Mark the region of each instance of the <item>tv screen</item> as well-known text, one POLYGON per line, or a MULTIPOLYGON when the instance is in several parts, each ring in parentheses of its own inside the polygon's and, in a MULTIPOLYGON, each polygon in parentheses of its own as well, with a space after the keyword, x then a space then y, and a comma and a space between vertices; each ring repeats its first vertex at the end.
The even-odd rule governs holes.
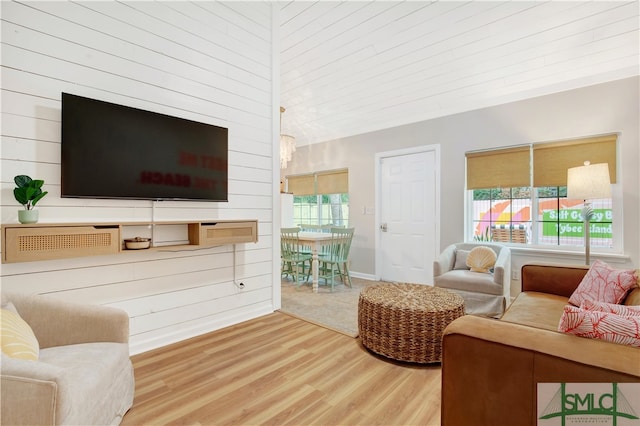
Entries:
POLYGON ((62 197, 173 200, 227 201, 228 128, 221 127, 70 94, 62 93, 61 191, 62 197))

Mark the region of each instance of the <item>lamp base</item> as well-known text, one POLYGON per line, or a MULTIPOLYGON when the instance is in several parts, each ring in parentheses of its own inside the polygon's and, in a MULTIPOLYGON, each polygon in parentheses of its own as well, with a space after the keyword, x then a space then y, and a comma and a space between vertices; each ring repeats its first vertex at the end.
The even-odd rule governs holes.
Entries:
POLYGON ((590 201, 584 200, 584 206, 582 210, 582 214, 584 222, 584 233, 585 257, 585 263, 588 267, 590 264, 590 221, 593 216, 593 209, 590 201))

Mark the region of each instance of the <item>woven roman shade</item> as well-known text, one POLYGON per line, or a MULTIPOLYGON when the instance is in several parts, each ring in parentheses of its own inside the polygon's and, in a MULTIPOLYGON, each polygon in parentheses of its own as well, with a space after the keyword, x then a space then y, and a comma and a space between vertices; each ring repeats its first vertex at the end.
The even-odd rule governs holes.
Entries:
POLYGON ((528 145, 495 150, 471 152, 466 153, 467 169, 467 189, 505 188, 514 187, 530 186, 530 148, 528 145))
POLYGON ((296 195, 336 194, 343 193, 348 193, 348 169, 328 171, 310 174, 291 176, 287 176, 288 184, 288 191, 296 195))
POLYGON ((305 174, 307 175, 289 176, 287 177, 288 185, 288 192, 292 193, 295 195, 315 195, 315 174, 305 174))
POLYGON ((608 135, 570 140, 533 144, 533 162, 534 166, 533 187, 560 186, 567 186, 567 170, 572 167, 583 166, 585 161, 590 161, 591 164, 608 163, 611 183, 616 183, 616 172, 617 168, 616 159, 617 134, 608 135))
POLYGON ((346 170, 341 170, 325 172, 319 172, 317 175, 317 194, 335 194, 348 193, 348 171, 346 170))

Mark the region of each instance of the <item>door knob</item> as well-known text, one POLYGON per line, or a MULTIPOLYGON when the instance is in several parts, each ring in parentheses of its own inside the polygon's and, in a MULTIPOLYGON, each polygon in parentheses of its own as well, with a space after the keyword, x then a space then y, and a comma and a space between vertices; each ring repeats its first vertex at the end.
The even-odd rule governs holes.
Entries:
POLYGON ((380 225, 380 228, 382 232, 387 232, 387 223, 384 223, 380 225))

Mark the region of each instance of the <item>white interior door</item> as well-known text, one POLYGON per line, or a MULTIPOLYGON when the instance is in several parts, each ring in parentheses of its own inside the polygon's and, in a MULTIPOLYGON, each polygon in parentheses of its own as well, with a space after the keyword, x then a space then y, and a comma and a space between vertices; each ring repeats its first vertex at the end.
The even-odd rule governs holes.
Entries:
POLYGON ((377 221, 379 225, 377 243, 376 269, 381 280, 390 281, 432 284, 432 265, 438 251, 439 243, 439 192, 439 150, 437 146, 428 146, 417 150, 401 151, 379 154, 377 166, 379 173, 377 221))

